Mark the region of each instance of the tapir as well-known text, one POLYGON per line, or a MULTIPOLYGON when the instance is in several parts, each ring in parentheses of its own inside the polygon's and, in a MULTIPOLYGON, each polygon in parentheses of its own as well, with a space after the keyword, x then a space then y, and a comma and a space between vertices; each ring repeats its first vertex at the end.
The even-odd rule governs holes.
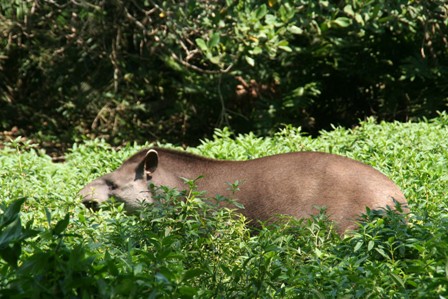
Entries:
POLYGON ((235 199, 245 207, 239 211, 253 222, 269 220, 280 214, 289 215, 300 218, 319 213, 318 207, 325 209, 329 219, 333 221, 340 233, 356 228, 356 222, 366 209, 379 210, 389 207, 393 210, 399 204, 403 213, 408 211, 406 199, 398 186, 382 173, 370 166, 343 156, 319 152, 298 152, 281 154, 245 161, 231 161, 206 158, 181 151, 158 148, 141 150, 123 163, 119 168, 92 181, 80 191, 85 206, 96 209, 104 202, 113 197, 119 202, 123 202, 127 212, 132 213, 141 208, 143 202, 153 202, 150 184, 186 190, 183 178, 192 180, 202 176, 198 181, 198 189, 206 191, 205 196, 212 197, 219 195, 235 199), (230 190, 229 183, 239 182, 239 191, 230 190))

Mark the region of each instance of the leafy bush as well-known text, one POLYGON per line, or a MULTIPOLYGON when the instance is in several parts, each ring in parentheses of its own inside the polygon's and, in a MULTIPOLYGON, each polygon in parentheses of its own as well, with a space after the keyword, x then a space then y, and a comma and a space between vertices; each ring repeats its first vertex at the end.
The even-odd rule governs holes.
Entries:
POLYGON ((301 125, 309 132, 315 133, 322 128, 330 129, 330 124, 352 125, 371 114, 387 120, 395 119, 406 120, 423 115, 430 117, 447 107, 447 5, 444 0, 410 1, 401 0, 349 1, 270 0, 263 2, 253 0, 201 1, 72 1, 62 4, 48 0, 38 2, 0 0, 0 127, 9 131, 13 126, 51 142, 72 141, 81 135, 101 136, 116 144, 121 144, 124 140, 155 140, 189 144, 212 133, 215 127, 230 126, 238 132, 255 131, 262 134, 274 132, 283 124, 301 125))
POLYGON ((117 151, 103 141, 95 140, 73 146, 65 164, 54 164, 48 156, 32 144, 13 141, 0 151, 0 296, 11 298, 120 298, 125 297, 194 298, 262 297, 305 298, 376 297, 385 298, 443 298, 447 296, 448 208, 445 198, 447 150, 446 140, 448 116, 442 113, 438 118, 418 123, 376 123, 371 119, 352 130, 338 128, 315 139, 303 135, 299 129, 287 127, 269 138, 259 138, 252 134, 234 136, 228 129, 217 130, 212 140, 204 140, 200 146, 189 151, 212 157, 231 159, 245 159, 283 152, 302 150, 316 150, 342 154, 370 164, 385 173, 401 186, 410 203, 411 213, 405 223, 403 216, 386 211, 387 216, 382 218, 369 211, 357 231, 342 238, 337 235, 323 213, 311 219, 285 219, 276 223, 263 225, 257 230, 250 229, 242 216, 229 209, 217 209, 216 205, 224 198, 207 199, 195 188, 195 181, 186 182, 194 190, 189 193, 162 188, 157 202, 148 206, 137 216, 125 216, 122 206, 112 203, 96 214, 81 207, 77 191, 90 180, 119 166, 125 158, 140 149, 142 145, 129 145, 117 151))

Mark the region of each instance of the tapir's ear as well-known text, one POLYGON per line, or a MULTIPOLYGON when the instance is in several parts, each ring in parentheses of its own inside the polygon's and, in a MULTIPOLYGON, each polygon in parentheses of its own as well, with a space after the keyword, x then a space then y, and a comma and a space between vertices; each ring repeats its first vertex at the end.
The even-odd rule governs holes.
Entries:
POLYGON ((158 164, 158 155, 157 151, 151 149, 146 153, 145 160, 145 171, 147 174, 151 174, 155 172, 157 168, 158 164))

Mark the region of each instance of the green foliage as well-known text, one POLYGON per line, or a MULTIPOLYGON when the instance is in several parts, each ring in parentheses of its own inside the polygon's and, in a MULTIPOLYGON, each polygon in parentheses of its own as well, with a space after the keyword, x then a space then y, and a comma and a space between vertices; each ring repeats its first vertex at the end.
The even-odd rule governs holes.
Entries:
POLYGON ((187 144, 211 134, 215 127, 230 126, 238 132, 256 131, 263 134, 275 131, 284 124, 300 125, 310 132, 316 133, 321 128, 329 129, 331 124, 353 125, 370 114, 386 120, 396 119, 405 120, 424 115, 428 117, 447 107, 447 5, 445 0, 407 1, 403 0, 343 1, 277 0, 176 1, 172 0, 100 1, 72 1, 62 4, 48 0, 38 2, 0 0, 0 129, 10 129, 14 126, 39 137, 51 135, 48 141, 72 141, 80 135, 101 136, 116 144, 128 140, 142 140, 153 139, 187 144))
POLYGON ((23 231, 19 215, 20 208, 26 199, 22 198, 15 201, 8 207, 4 209, 0 219, 0 257, 10 265, 10 266, 15 267, 17 266, 17 262, 21 253, 21 243, 26 239, 34 234, 34 231, 30 230, 29 227, 23 231))
MULTIPOLYGON (((249 134, 235 136, 229 129, 217 130, 212 140, 204 140, 200 146, 189 151, 212 157, 231 159, 247 159, 288 151, 315 150, 343 154, 371 165, 385 173, 400 185, 409 201, 411 213, 406 219, 388 210, 384 211, 385 217, 379 217, 376 212, 366 211, 358 230, 342 238, 335 233, 324 212, 310 219, 293 219, 286 217, 277 223, 263 224, 256 230, 248 228, 245 218, 228 208, 217 208, 225 198, 204 198, 201 190, 196 190, 196 181, 186 181, 187 192, 159 187, 157 200, 135 216, 124 215, 123 206, 111 203, 96 214, 81 207, 78 190, 90 180, 119 166, 124 159, 143 146, 129 145, 116 152, 104 141, 96 140, 74 145, 64 164, 54 164, 44 152, 36 150, 34 145, 15 140, 0 150, 0 297, 15 298, 139 298, 143 297, 174 298, 342 298, 445 298, 448 294, 448 208, 446 198, 447 130, 448 116, 442 113, 438 118, 418 123, 376 123, 371 119, 351 130, 337 128, 314 139, 303 135, 299 129, 287 126, 268 139, 249 134)), ((238 193, 239 182, 229 182, 229 188, 238 193)))

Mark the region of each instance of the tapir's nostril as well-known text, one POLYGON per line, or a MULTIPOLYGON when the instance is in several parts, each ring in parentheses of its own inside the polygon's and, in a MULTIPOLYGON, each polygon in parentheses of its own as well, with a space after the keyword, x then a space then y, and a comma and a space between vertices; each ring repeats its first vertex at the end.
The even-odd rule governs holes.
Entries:
POLYGON ((98 211, 99 210, 99 206, 98 202, 92 200, 86 199, 87 200, 83 200, 82 202, 85 206, 85 207, 94 211, 98 211))

